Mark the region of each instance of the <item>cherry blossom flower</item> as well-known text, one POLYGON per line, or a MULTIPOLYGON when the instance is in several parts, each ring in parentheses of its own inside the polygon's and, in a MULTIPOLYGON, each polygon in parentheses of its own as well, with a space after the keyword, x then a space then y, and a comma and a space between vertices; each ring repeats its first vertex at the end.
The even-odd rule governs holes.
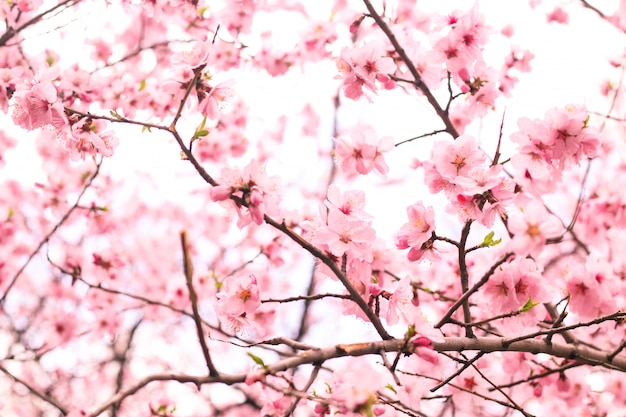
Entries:
POLYGON ((216 304, 216 308, 219 313, 232 316, 239 316, 243 314, 253 314, 260 305, 259 291, 257 281, 253 274, 248 277, 228 278, 223 284, 222 290, 217 295, 218 300, 216 304))
POLYGON ((350 218, 341 212, 336 210, 331 210, 328 214, 326 225, 317 230, 316 236, 316 240, 325 244, 333 255, 339 257, 345 254, 350 258, 359 258, 371 262, 372 258, 372 254, 371 247, 376 238, 376 234, 374 230, 371 226, 371 222, 359 219, 350 218))
POLYGON ((327 198, 325 201, 325 205, 332 210, 338 210, 348 216, 352 216, 357 218, 366 219, 371 217, 363 210, 365 205, 365 194, 363 191, 355 190, 349 190, 344 193, 342 193, 339 187, 333 184, 329 186, 327 198))
POLYGON ((232 79, 224 82, 219 83, 212 87, 208 86, 208 92, 204 98, 198 103, 198 111, 209 118, 214 119, 218 117, 219 111, 224 109, 227 105, 229 100, 234 96, 234 91, 231 86, 235 83, 232 79))
POLYGON ((453 183, 458 176, 467 176, 470 170, 485 163, 486 159, 485 155, 479 148, 476 139, 468 135, 462 135, 453 142, 437 142, 433 148, 431 157, 434 168, 441 176, 444 179, 453 183))
POLYGON ((570 265, 565 276, 566 288, 570 296, 570 303, 572 310, 582 318, 588 319, 607 314, 615 311, 614 297, 616 278, 615 274, 609 263, 602 259, 596 253, 592 253, 585 263, 584 267, 578 262, 571 260, 570 265))
POLYGON ((52 81, 56 79, 59 75, 59 67, 51 67, 39 73, 32 79, 27 78, 20 83, 16 84, 12 98, 14 102, 14 110, 12 116, 16 124, 28 130, 35 129, 47 125, 52 124, 54 118, 63 118, 63 109, 62 104, 58 101, 57 90, 52 81))
POLYGON ((522 307, 530 300, 533 302, 544 302, 549 298, 539 270, 536 264, 532 259, 526 258, 517 258, 498 269, 489 279, 483 290, 487 298, 490 308, 498 314, 514 312, 518 310, 522 307))
POLYGON ((202 42, 196 42, 190 50, 184 50, 173 55, 171 60, 173 67, 180 67, 193 70, 206 65, 208 61, 209 54, 212 44, 209 40, 202 42))
POLYGON ((236 209, 239 219, 237 225, 241 228, 252 222, 260 225, 264 220, 264 215, 276 216, 280 212, 278 205, 280 199, 279 192, 279 182, 277 177, 268 177, 263 167, 259 165, 257 161, 253 160, 246 166, 242 173, 240 170, 226 167, 222 169, 221 179, 222 184, 211 188, 210 195, 214 201, 221 201, 229 199, 236 209), (240 202, 232 199, 232 197, 242 200, 240 202))
POLYGON ((73 124, 69 134, 60 133, 60 138, 70 153, 73 159, 84 158, 86 153, 93 155, 98 153, 104 156, 112 156, 114 148, 119 144, 119 139, 115 136, 113 131, 107 130, 108 122, 101 120, 96 120, 84 118, 73 124))
POLYGON ((562 24, 567 24, 569 20, 569 16, 567 12, 565 11, 560 7, 557 7, 551 11, 546 17, 548 22, 552 22, 562 24))
POLYGON ((386 89, 391 89, 395 87, 395 83, 391 79, 388 74, 392 74, 396 70, 396 66, 392 58, 387 57, 382 43, 375 41, 360 45, 354 48, 345 48, 336 62, 337 67, 341 75, 337 77, 343 80, 344 87, 344 92, 348 98, 355 99, 359 99, 363 94, 363 86, 375 93, 379 90, 376 85, 376 80, 386 89))
POLYGON ((350 140, 344 138, 337 140, 335 151, 335 156, 338 164, 345 173, 349 175, 360 174, 367 174, 373 170, 375 170, 384 177, 388 173, 389 169, 383 157, 383 153, 391 151, 394 147, 394 139, 388 136, 378 137, 372 127, 367 126, 353 129, 351 133, 350 140))
POLYGON ((423 251, 422 246, 431 238, 434 231, 434 211, 432 207, 426 208, 421 201, 407 207, 407 214, 410 222, 403 225, 396 240, 396 247, 399 249, 405 249, 410 248, 408 255, 409 260, 414 261, 420 259, 423 255, 423 251))
POLYGON ((526 255, 537 256, 549 238, 554 238, 559 236, 563 231, 563 226, 556 216, 549 213, 542 202, 538 200, 532 200, 524 207, 522 212, 513 213, 509 218, 508 226, 514 238, 508 243, 512 251, 519 255, 526 255))

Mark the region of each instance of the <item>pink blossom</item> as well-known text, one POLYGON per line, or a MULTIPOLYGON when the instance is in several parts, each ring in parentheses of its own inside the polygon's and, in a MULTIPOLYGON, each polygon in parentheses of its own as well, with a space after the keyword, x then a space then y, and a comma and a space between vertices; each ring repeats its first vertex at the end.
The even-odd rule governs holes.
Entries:
POLYGON ((446 180, 452 181, 459 176, 467 176, 470 170, 485 163, 486 159, 485 154, 479 149, 477 141, 472 136, 466 135, 462 135, 452 142, 437 142, 434 146, 432 152, 432 161, 436 170, 446 180))
POLYGON ((368 261, 372 261, 372 254, 371 247, 376 238, 375 230, 371 227, 371 222, 359 219, 351 219, 340 211, 332 210, 328 214, 327 225, 317 229, 316 240, 325 244, 333 255, 340 257, 345 254, 350 258, 359 258, 368 261))
POLYGON ((108 122, 101 120, 95 120, 88 118, 83 118, 74 123, 69 130, 61 131, 59 135, 61 141, 69 151, 73 159, 84 158, 86 154, 94 155, 97 153, 108 157, 113 155, 113 150, 119 143, 119 139, 115 136, 113 131, 107 130, 108 122))
POLYGON ((569 16, 567 12, 565 11, 560 7, 555 7, 547 16, 547 21, 562 24, 567 24, 569 20, 569 16))
POLYGON ((210 41, 206 41, 202 42, 195 42, 191 49, 179 52, 173 55, 171 60, 173 66, 189 69, 195 69, 206 65, 208 60, 209 53, 212 45, 210 41))
POLYGON ((256 277, 253 275, 246 277, 232 277, 225 280, 221 291, 217 295, 218 300, 216 304, 216 308, 220 314, 235 316, 239 316, 243 314, 253 314, 260 305, 259 291, 256 277))
POLYGON ((433 349, 432 342, 428 337, 417 335, 411 339, 413 345, 414 353, 423 359, 433 364, 437 364, 439 359, 438 353, 433 349))
POLYGON ((563 233, 563 226, 556 216, 549 213, 542 202, 537 200, 532 200, 523 209, 521 213, 517 212, 511 215, 508 222, 508 226, 513 236, 509 246, 516 254, 536 256, 544 246, 546 242, 549 238, 555 238, 559 236, 563 233))
POLYGON ((545 302, 548 298, 548 293, 539 269, 534 261, 528 258, 517 258, 498 269, 490 278, 484 288, 484 292, 489 304, 490 308, 498 314, 514 312, 518 310, 522 307, 530 300, 533 302, 545 302))
POLYGON ((263 167, 254 159, 242 170, 225 167, 222 171, 220 181, 223 183, 210 189, 210 196, 215 201, 223 201, 230 197, 230 203, 235 207, 239 219, 237 225, 241 228, 252 222, 259 224, 263 223, 265 214, 272 216, 278 215, 280 211, 278 205, 280 198, 280 190, 278 178, 267 176, 263 167))
POLYGON ((434 231, 434 211, 432 207, 426 208, 421 201, 407 207, 407 214, 409 222, 403 225, 396 239, 396 248, 403 249, 411 248, 408 255, 410 261, 414 261, 420 259, 423 254, 422 246, 431 238, 434 231))
POLYGON ((233 98, 234 94, 234 90, 231 86, 235 83, 232 79, 224 82, 219 83, 212 87, 208 87, 208 92, 204 98, 198 103, 198 111, 209 118, 213 119, 217 118, 219 114, 219 110, 223 110, 227 105, 229 100, 233 98))
POLYGON ((382 43, 376 41, 351 48, 345 48, 342 52, 340 57, 335 61, 340 74, 337 78, 341 78, 345 87, 345 93, 348 98, 356 99, 360 98, 363 93, 362 88, 364 87, 373 92, 377 91, 376 81, 383 85, 383 88, 388 89, 394 88, 395 84, 388 75, 396 71, 396 66, 392 58, 386 56, 382 43))
POLYGON ((616 283, 617 278, 609 263, 594 253, 589 257, 585 263, 584 268, 577 262, 571 262, 565 278, 566 282, 566 288, 571 298, 570 303, 573 311, 583 318, 588 319, 611 313, 615 310, 614 296, 617 288, 616 283))
POLYGON ((54 118, 63 118, 63 106, 57 99, 57 90, 52 81, 58 77, 59 73, 59 67, 51 67, 37 74, 33 79, 26 79, 21 83, 16 84, 15 91, 13 94, 14 106, 14 110, 12 116, 15 123, 24 128, 30 130, 38 128, 47 125, 52 124, 54 118))
POLYGON ((346 215, 364 219, 370 218, 370 216, 363 211, 365 204, 365 195, 363 191, 355 190, 349 190, 344 193, 342 193, 339 187, 333 184, 329 186, 327 198, 325 201, 325 205, 331 210, 335 209, 340 211, 346 215))
POLYGON ((361 174, 367 174, 373 170, 375 170, 384 177, 388 173, 389 169, 384 160, 383 153, 391 151, 394 147, 394 139, 388 136, 378 137, 373 128, 367 126, 353 129, 349 140, 345 138, 339 139, 336 144, 335 153, 337 162, 341 169, 349 175, 353 175, 355 172, 361 174))

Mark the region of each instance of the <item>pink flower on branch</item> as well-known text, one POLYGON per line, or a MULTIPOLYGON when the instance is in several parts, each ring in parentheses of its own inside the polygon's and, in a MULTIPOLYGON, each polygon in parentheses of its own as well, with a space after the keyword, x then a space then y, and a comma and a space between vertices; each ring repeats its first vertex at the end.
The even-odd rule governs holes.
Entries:
POLYGON ((487 283, 483 290, 491 309, 487 314, 491 314, 494 312, 498 314, 516 312, 528 302, 544 302, 549 299, 548 294, 541 275, 541 271, 533 260, 528 258, 517 258, 496 270, 487 283))
POLYGON ((336 77, 342 79, 346 97, 356 100, 360 98, 363 94, 363 87, 375 93, 378 91, 377 82, 385 89, 391 89, 395 87, 395 82, 390 78, 389 74, 393 74, 396 70, 396 66, 392 58, 388 57, 382 43, 374 41, 351 48, 345 48, 336 62, 337 67, 341 75, 336 77))
POLYGON ((59 67, 51 67, 37 74, 34 78, 27 78, 16 85, 12 98, 14 104, 14 108, 12 116, 15 123, 25 129, 30 130, 53 124, 54 119, 64 119, 63 107, 58 98, 57 90, 53 82, 59 75, 59 67))
POLYGON ((427 243, 432 237, 434 230, 434 211, 432 207, 426 208, 421 201, 407 207, 407 214, 409 222, 403 225, 396 240, 396 248, 403 249, 411 248, 407 256, 410 261, 415 261, 421 259, 425 250, 433 249, 428 247, 427 243))
POLYGON ((363 259, 368 262, 372 262, 372 245, 376 238, 376 234, 374 230, 371 226, 371 222, 359 219, 350 218, 338 210, 332 210, 328 213, 327 224, 317 230, 316 237, 317 242, 325 244, 330 252, 336 257, 340 257, 346 254, 349 259, 363 259))
POLYGON ((254 159, 242 172, 236 168, 223 167, 220 180, 222 184, 211 188, 210 195, 213 201, 222 201, 230 199, 237 212, 239 218, 237 225, 241 228, 253 222, 259 225, 263 223, 265 214, 276 217, 280 212, 278 205, 280 200, 280 189, 278 177, 268 177, 263 167, 259 165, 254 159))

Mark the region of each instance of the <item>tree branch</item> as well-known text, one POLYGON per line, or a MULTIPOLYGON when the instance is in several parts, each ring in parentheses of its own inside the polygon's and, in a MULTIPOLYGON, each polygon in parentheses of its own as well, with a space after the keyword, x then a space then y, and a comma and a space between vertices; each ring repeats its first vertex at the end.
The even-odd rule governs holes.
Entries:
POLYGON ((184 230, 180 232, 181 243, 183 254, 183 262, 184 272, 189 293, 189 297, 191 304, 193 313, 193 317, 196 328, 199 341, 202 351, 210 376, 215 377, 219 376, 219 374, 211 359, 208 347, 206 343, 202 322, 199 312, 197 301, 197 295, 193 286, 193 267, 190 256, 186 234, 184 230))

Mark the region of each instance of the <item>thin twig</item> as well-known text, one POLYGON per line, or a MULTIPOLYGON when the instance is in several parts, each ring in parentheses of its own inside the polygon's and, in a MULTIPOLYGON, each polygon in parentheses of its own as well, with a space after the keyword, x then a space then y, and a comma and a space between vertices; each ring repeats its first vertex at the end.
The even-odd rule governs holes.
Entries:
POLYGON ((448 133, 455 139, 460 135, 452 123, 447 112, 442 108, 428 87, 424 82, 412 61, 408 56, 387 24, 376 11, 370 0, 363 0, 369 12, 369 15, 374 19, 376 23, 385 34, 411 74, 414 80, 413 85, 422 92, 428 101, 444 124, 448 133))
POLYGON ((30 384, 22 379, 14 375, 10 372, 2 365, 0 363, 0 371, 2 372, 12 379, 26 388, 30 393, 44 401, 50 404, 59 410, 63 415, 67 415, 69 411, 56 400, 49 395, 45 393, 41 392, 30 384))
POLYGON ((494 263, 491 267, 475 285, 470 289, 463 293, 463 294, 450 308, 442 318, 435 326, 435 328, 440 328, 447 323, 456 310, 474 293, 487 282, 490 277, 496 270, 499 266, 508 260, 508 258, 512 256, 512 253, 507 253, 494 263))
POLYGON ((74 211, 78 208, 80 201, 99 173, 102 162, 102 161, 96 163, 96 171, 90 176, 89 176, 75 202, 52 229, 40 242, 33 252, 28 257, 26 261, 22 266, 15 274, 11 280, 0 300, 0 305, 4 303, 9 293, 25 269, 39 252, 44 245, 48 243, 51 238, 57 231, 69 218, 74 211))

